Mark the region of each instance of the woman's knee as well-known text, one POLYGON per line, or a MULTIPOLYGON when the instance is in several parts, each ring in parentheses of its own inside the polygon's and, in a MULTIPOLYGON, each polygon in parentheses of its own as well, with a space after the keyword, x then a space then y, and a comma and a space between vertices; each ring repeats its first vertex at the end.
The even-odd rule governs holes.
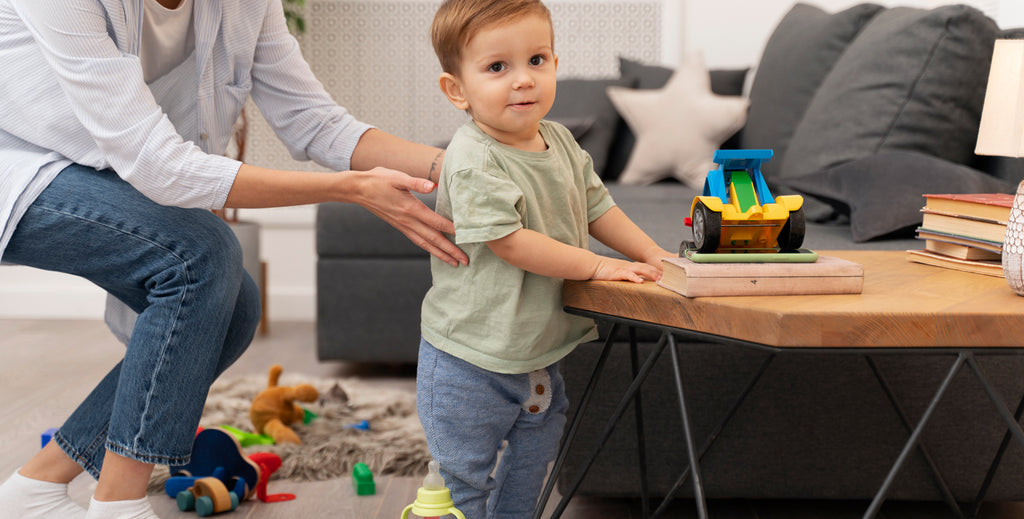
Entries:
POLYGON ((256 333, 262 314, 262 304, 259 289, 250 276, 244 275, 240 287, 236 304, 225 340, 224 348, 217 371, 218 375, 238 359, 247 349, 256 333))
POLYGON ((197 269, 202 269, 206 273, 211 273, 226 276, 225 280, 234 283, 240 283, 244 273, 242 248, 236 235, 228 225, 215 215, 207 211, 195 210, 187 210, 193 213, 190 225, 187 229, 188 243, 184 252, 195 265, 197 269))

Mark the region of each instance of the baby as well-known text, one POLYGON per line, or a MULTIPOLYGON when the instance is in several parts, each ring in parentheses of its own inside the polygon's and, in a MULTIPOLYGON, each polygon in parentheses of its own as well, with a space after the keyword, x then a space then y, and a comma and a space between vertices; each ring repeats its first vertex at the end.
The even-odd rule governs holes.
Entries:
POLYGON ((469 257, 468 266, 456 267, 431 259, 433 284, 423 302, 417 385, 418 410, 432 455, 438 461, 457 508, 471 518, 522 518, 531 515, 561 436, 568 404, 557 363, 578 344, 598 337, 592 320, 563 313, 561 304, 563 279, 625 280, 636 283, 661 278, 660 258, 674 256, 659 246, 618 209, 592 167, 592 161, 563 126, 543 120, 555 100, 557 57, 554 51, 552 24, 549 11, 539 0, 448 0, 439 8, 431 28, 432 42, 442 67, 439 86, 452 104, 472 117, 455 135, 447 150, 438 183, 437 212, 455 222, 455 242, 469 257), (600 256, 587 249, 589 234, 634 261, 600 256), (504 441, 500 464, 494 469, 504 441))

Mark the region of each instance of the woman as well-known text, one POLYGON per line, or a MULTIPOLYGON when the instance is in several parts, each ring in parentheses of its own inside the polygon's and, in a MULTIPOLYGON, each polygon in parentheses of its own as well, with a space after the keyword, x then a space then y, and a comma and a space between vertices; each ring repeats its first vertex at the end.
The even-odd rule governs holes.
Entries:
POLYGON ((87 278, 139 314, 122 362, 99 384, 44 448, 0 487, 0 509, 16 517, 154 518, 144 492, 154 464, 182 464, 187 459, 209 385, 248 346, 259 318, 258 292, 242 268, 239 247, 230 230, 208 209, 281 206, 336 201, 362 204, 435 256, 453 265, 466 264, 468 258, 442 235, 455 232, 450 222, 433 213, 409 192, 431 192, 442 156, 439 150, 402 140, 359 122, 334 103, 310 71, 286 25, 280 0, 0 0, 0 219, 0 257, 1 261, 69 273, 87 278), (309 159, 339 172, 330 174, 268 170, 222 157, 236 119, 249 95, 296 159, 309 159), (84 470, 99 479, 88 512, 68 500, 66 484, 84 470))

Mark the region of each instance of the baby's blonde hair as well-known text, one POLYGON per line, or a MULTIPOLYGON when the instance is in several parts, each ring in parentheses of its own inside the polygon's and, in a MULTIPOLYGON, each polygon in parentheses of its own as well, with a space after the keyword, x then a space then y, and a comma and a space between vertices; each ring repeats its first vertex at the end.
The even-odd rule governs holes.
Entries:
POLYGON ((536 14, 545 17, 551 23, 550 10, 539 0, 446 0, 437 11, 431 27, 431 38, 434 49, 444 72, 457 75, 461 64, 462 50, 481 29, 499 23, 506 23, 527 15, 536 14))

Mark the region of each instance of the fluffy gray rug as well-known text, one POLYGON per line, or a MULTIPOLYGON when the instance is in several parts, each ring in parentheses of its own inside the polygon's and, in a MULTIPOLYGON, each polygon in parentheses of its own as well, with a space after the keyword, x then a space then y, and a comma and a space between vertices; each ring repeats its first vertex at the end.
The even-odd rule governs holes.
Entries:
MULTIPOLYGON (((320 480, 350 475, 354 463, 365 462, 374 474, 388 474, 407 476, 426 474, 430 457, 423 430, 416 415, 415 394, 408 391, 377 388, 355 379, 317 379, 286 372, 281 377, 280 386, 310 383, 321 393, 319 402, 299 404, 318 416, 309 424, 294 424, 293 428, 302 441, 302 445, 261 445, 246 447, 246 453, 272 452, 281 456, 283 463, 272 479, 320 480), (369 421, 369 431, 348 427, 363 420, 369 421)), ((248 416, 251 401, 267 384, 266 374, 218 381, 212 386, 200 425, 206 428, 228 425, 246 431, 254 430, 248 416)), ((150 485, 150 489, 160 489, 169 475, 166 467, 159 467, 150 485)))

